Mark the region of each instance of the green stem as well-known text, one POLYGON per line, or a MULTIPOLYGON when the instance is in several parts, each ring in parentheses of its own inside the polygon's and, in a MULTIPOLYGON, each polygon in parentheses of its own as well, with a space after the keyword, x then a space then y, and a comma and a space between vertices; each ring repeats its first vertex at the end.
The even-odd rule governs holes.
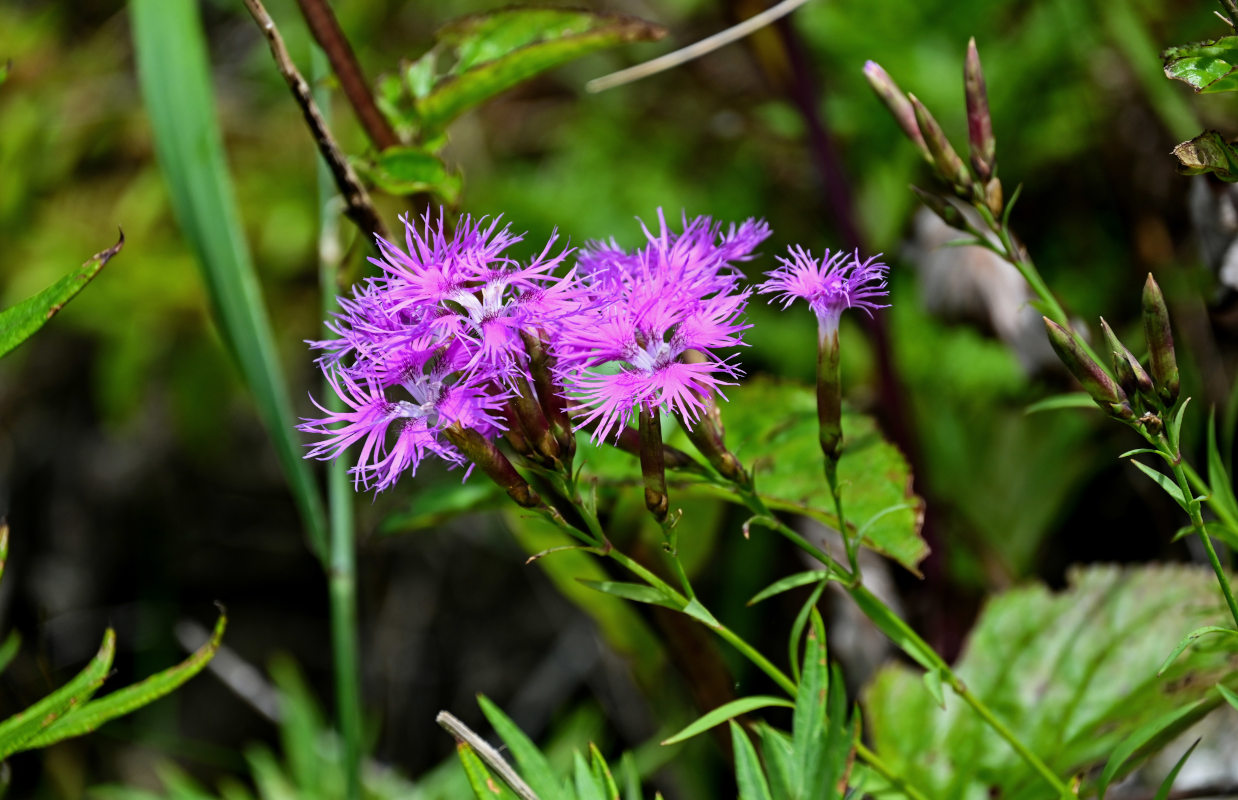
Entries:
POLYGON ((996 717, 951 671, 948 675, 952 689, 969 704, 984 721, 996 732, 1037 772, 1053 787, 1059 797, 1076 797, 1075 793, 1034 753, 1027 748, 1001 720, 996 717))
POLYGON ((1204 547, 1206 554, 1215 574, 1236 627, 1238 629, 1238 603, 1235 599, 1229 579, 1212 543, 1201 514, 1199 503, 1191 498, 1193 497, 1191 487, 1180 457, 1176 455, 1172 468, 1176 480, 1186 502, 1188 513, 1192 526, 1204 547))
MULTIPOLYGON (((343 742, 347 800, 360 800, 362 793, 360 767, 362 755, 362 724, 358 625, 356 601, 353 495, 344 459, 334 459, 327 467, 329 530, 328 578, 330 627, 335 682, 337 722, 343 742)), ((339 215, 331 209, 336 192, 332 174, 320 157, 317 163, 317 181, 320 216, 319 248, 320 260, 319 278, 324 320, 335 310, 335 297, 339 290, 339 215)), ((316 46, 312 51, 312 71, 316 85, 328 70, 323 53, 316 46)), ((323 391, 331 410, 343 410, 343 405, 328 382, 323 391)), ((325 117, 329 110, 329 98, 324 90, 316 89, 317 102, 325 117)))

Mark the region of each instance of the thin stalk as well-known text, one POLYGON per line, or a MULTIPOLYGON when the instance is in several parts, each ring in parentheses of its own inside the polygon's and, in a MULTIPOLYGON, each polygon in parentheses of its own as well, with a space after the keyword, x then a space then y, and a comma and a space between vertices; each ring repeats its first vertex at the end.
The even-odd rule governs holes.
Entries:
MULTIPOLYGON (((337 720, 344 746, 346 793, 348 800, 360 800, 362 791, 360 774, 362 733, 359 639, 356 601, 353 496, 344 459, 336 459, 328 463, 327 478, 329 529, 329 550, 328 573, 330 626, 335 683, 337 720)), ((339 218, 333 173, 321 157, 317 160, 317 181, 319 208, 319 279, 324 319, 328 319, 335 306, 340 267, 339 218)), ((324 54, 316 47, 312 49, 312 71, 316 84, 327 71, 324 54)), ((332 411, 342 410, 343 405, 328 381, 322 393, 332 411)), ((318 105, 325 115, 330 104, 326 91, 317 87, 318 105)))
POLYGON ((975 696, 951 671, 948 675, 952 689, 969 704, 984 721, 1008 743, 1020 756, 1029 765, 1053 787, 1059 797, 1076 797, 1075 793, 1034 753, 1030 751, 1007 726, 991 712, 986 705, 975 696))
POLYGON ((1173 463, 1172 469, 1176 480, 1187 501, 1188 516, 1195 531, 1204 547, 1206 554, 1215 574, 1236 627, 1238 629, 1238 606, 1228 578, 1212 543, 1201 514, 1199 504, 1191 499, 1191 488, 1180 458, 1173 463))

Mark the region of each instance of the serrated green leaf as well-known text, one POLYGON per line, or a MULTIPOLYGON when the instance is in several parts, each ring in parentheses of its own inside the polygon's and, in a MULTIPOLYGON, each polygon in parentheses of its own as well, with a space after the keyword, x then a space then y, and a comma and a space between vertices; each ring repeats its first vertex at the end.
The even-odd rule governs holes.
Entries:
POLYGON ((124 240, 123 233, 114 246, 95 255, 78 269, 62 278, 54 284, 36 295, 0 312, 0 357, 4 356, 36 332, 70 300, 82 290, 123 247, 124 240))
POLYGON ((772 796, 753 745, 740 726, 732 720, 730 726, 734 753, 736 781, 739 789, 739 800, 773 800, 772 796))
POLYGON ((1178 760, 1170 772, 1161 783, 1153 800, 1167 800, 1173 784, 1182 768, 1202 739, 1196 739, 1183 755, 1178 760))
POLYGON ((227 623, 226 615, 220 614, 210 639, 180 664, 155 674, 137 683, 114 691, 103 697, 86 703, 67 713, 22 744, 20 750, 42 747, 91 732, 110 720, 130 713, 170 693, 201 671, 210 662, 218 648, 227 623))
POLYGON ((1173 727, 1185 717, 1197 713, 1198 706, 1204 701, 1200 700, 1188 705, 1173 709, 1149 721, 1132 732, 1114 748, 1097 782, 1096 791, 1098 797, 1102 798, 1113 779, 1124 773, 1123 768, 1139 750, 1158 737, 1162 737, 1165 730, 1173 727))
POLYGON ((564 791, 562 785, 546 758, 533 742, 491 701, 483 695, 478 695, 478 702, 485 716, 514 757, 519 767, 520 775, 541 800, 570 800, 564 791))
POLYGON ((746 604, 750 606, 776 595, 804 585, 828 581, 833 574, 828 570, 811 570, 791 575, 774 582, 752 597, 746 604))
POLYGON ((1157 672, 1158 676, 1163 674, 1171 665, 1189 646, 1202 637, 1212 634, 1225 634, 1231 636, 1238 636, 1238 631, 1227 627, 1213 626, 1204 626, 1188 633, 1176 646, 1164 660, 1157 672))
POLYGON ((141 95, 151 123, 157 159, 167 185, 177 221, 197 257, 220 330, 255 401, 301 515, 312 550, 325 562, 327 554, 326 518, 323 503, 295 429, 296 421, 260 285, 244 235, 225 158, 210 76, 205 39, 197 4, 191 0, 134 0, 128 6, 141 95))
POLYGON ((399 196, 425 192, 432 193, 447 205, 454 205, 458 201, 463 182, 458 174, 450 172, 439 157, 418 147, 396 146, 383 150, 371 159, 354 161, 354 165, 363 176, 384 192, 399 196))
POLYGON ((1132 463, 1155 482, 1181 506, 1185 509, 1187 502, 1179 486, 1168 476, 1138 461, 1131 459, 1132 463))
POLYGON ((467 743, 459 742, 457 746, 457 752, 466 774, 469 784, 472 789, 477 800, 520 800, 502 781, 494 778, 487 769, 484 763, 476 753, 467 743))
POLYGON ((416 101, 417 114, 427 130, 440 129, 460 114, 499 93, 540 73, 599 50, 633 42, 657 40, 665 33, 660 27, 632 17, 566 9, 513 9, 466 17, 451 23, 439 32, 436 48, 447 51, 452 65, 448 73, 438 78, 433 89, 416 101))
MULTIPOLYGON (((759 494, 770 508, 805 514, 837 529, 831 496, 822 473, 814 387, 758 377, 727 393, 729 402, 722 407, 729 449, 752 471, 759 494)), ((911 467, 896 447, 883 439, 872 417, 845 411, 842 422, 845 442, 838 469, 847 519, 858 529, 864 530, 862 545, 893 558, 914 573, 929 549, 920 535, 923 518, 923 500, 911 492, 911 467)), ((669 443, 684 450, 692 447, 680 431, 669 443)), ((726 491, 700 486, 689 490, 729 497, 726 491)))
POLYGON ((1185 175, 1194 175, 1212 173, 1219 179, 1229 182, 1238 181, 1238 150, 1219 132, 1209 129, 1196 137, 1175 146, 1172 152, 1179 162, 1178 172, 1185 175))
POLYGON ((580 579, 580 583, 596 591, 636 602, 658 605, 676 610, 683 610, 656 588, 641 584, 613 581, 597 581, 580 579))
MULTIPOLYGON (((1156 669, 1183 630, 1224 623, 1229 613, 1215 591, 1215 577, 1210 570, 1177 565, 1130 568, 1103 566, 1070 571, 1067 590, 1054 593, 1039 585, 1010 590, 988 601, 954 670, 961 681, 1059 775, 1075 775, 1099 768, 1130 733, 1175 709, 1201 703, 1151 739, 1128 764, 1166 744, 1168 740, 1222 702, 1213 685, 1238 685, 1235 669, 1237 646, 1191 649, 1158 678, 1156 669)), ((900 666, 885 667, 864 693, 866 732, 888 768, 931 797, 999 797, 1016 800, 1050 796, 1043 781, 964 703, 953 703, 943 712, 924 689, 919 671, 900 666)))
POLYGON ((1028 415, 1047 411, 1067 409, 1086 408, 1094 410, 1098 409, 1094 400, 1085 392, 1077 392, 1057 395, 1032 403, 1025 408, 1024 413, 1028 415))
POLYGON ((21 750, 28 741, 86 702, 101 685, 109 674, 115 651, 115 632, 109 628, 105 633, 100 649, 88 665, 69 682, 25 710, 0 723, 0 761, 21 750))
POLYGON ((1185 82, 1198 93, 1213 93, 1238 90, 1238 36, 1227 36, 1215 40, 1200 42, 1169 48, 1162 53, 1165 74, 1170 78, 1185 82))
POLYGON ((708 712, 680 731, 662 741, 661 745, 669 745, 684 741, 736 717, 761 708, 774 707, 796 708, 795 704, 783 698, 771 696, 750 696, 733 700, 708 712))

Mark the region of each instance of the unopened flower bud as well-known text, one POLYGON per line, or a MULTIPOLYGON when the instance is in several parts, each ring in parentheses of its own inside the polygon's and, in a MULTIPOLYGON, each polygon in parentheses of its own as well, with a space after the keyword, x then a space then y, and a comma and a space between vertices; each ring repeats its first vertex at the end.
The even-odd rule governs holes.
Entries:
POLYGON ((969 40, 964 72, 964 81, 968 123, 970 161, 977 179, 983 184, 988 184, 996 169, 995 152, 996 147, 987 97, 986 85, 974 37, 969 40))
POLYGON ((520 506, 526 508, 536 508, 543 505, 540 497, 493 442, 487 439, 475 430, 463 427, 457 422, 443 429, 444 435, 462 454, 478 467, 510 496, 520 506))
POLYGON ((864 74, 870 86, 885 105, 907 136, 914 144, 928 163, 934 163, 933 157, 926 144, 917 122, 915 113, 909 100, 881 66, 870 60, 864 65, 864 74))
POLYGON ((1116 336, 1102 316, 1100 321, 1103 334, 1112 355, 1114 373, 1119 384, 1129 397, 1140 393, 1146 397, 1152 397, 1153 387, 1150 377, 1131 352, 1116 336))
POLYGON ((1045 317, 1044 321, 1049 341, 1063 363, 1084 389, 1100 407, 1115 416, 1126 418, 1126 414, 1121 412, 1121 407, 1126 406, 1126 412, 1130 411, 1125 392, 1087 353, 1080 344, 1075 334, 1045 317))
POLYGON ((559 448, 559 456, 570 471, 575 449, 575 434, 567 411, 566 402, 554 377, 554 360, 549 354, 542 339, 535 335, 523 330, 521 334, 529 359, 529 369, 533 380, 533 384, 546 419, 559 448))
POLYGON ((966 166, 950 144, 944 132, 928 110, 913 94, 909 94, 908 98, 913 108, 916 120, 932 158, 936 171, 941 178, 952 186, 956 192, 963 196, 969 196, 972 184, 972 178, 966 166))
POLYGON ((984 187, 985 202, 989 209, 996 218, 1001 218, 1005 208, 1003 190, 1000 180, 994 175, 984 187))
POLYGON ((829 470, 831 465, 836 465, 841 455, 842 445, 841 410, 840 348, 838 332, 836 328, 819 342, 817 381, 816 387, 819 435, 819 442, 829 470))
POLYGON ((1172 405, 1178 397, 1180 382, 1167 306, 1160 288, 1150 273, 1142 294, 1143 322, 1150 354, 1150 373, 1158 395, 1166 405, 1172 405))
POLYGON ((963 227, 965 220, 961 211, 946 198, 942 196, 919 188, 914 185, 910 187, 913 192, 927 208, 938 216, 947 226, 958 229, 963 227))

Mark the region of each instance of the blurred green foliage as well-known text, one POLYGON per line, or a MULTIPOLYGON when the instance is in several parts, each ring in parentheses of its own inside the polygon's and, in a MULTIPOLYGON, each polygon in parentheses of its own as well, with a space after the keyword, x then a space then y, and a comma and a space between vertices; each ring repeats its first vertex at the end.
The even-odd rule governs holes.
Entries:
MULTIPOLYGON (((1147 269, 1195 263, 1185 212, 1186 180, 1174 176, 1168 148, 1204 126, 1233 130, 1238 97, 1194 98, 1163 80, 1158 52, 1168 44, 1212 37, 1218 26, 1207 5, 1151 0, 809 2, 790 21, 812 75, 821 115, 843 162, 854 211, 868 250, 885 252, 895 271, 888 323, 892 358, 913 432, 909 455, 936 520, 930 544, 942 560, 929 577, 972 595, 1059 567, 1067 559, 1120 556, 1127 529, 1097 531, 1093 482, 1121 486, 1095 417, 1071 411, 1025 416, 1023 407, 1061 384, 1025 375, 1005 347, 972 328, 937 319, 922 311, 916 277, 902 253, 914 204, 906 185, 927 180, 922 163, 863 82, 861 66, 876 59, 935 111, 951 136, 962 138, 961 62, 966 37, 975 35, 985 62, 1003 182, 1026 185, 1013 219, 1046 276, 1080 317, 1103 313, 1118 327, 1137 313, 1133 289, 1147 269)), ((149 420, 151 407, 164 408, 178 457, 224 482, 238 454, 228 432, 257 417, 214 327, 191 247, 177 230, 167 187, 155 163, 151 124, 138 102, 127 7, 118 1, 0 4, 0 59, 13 62, 0 97, 0 308, 34 295, 123 225, 129 244, 119 261, 59 316, 54 334, 89 352, 89 406, 107 432, 129 437, 149 420)), ((818 251, 843 244, 814 163, 809 124, 784 92, 793 62, 772 30, 665 75, 595 96, 583 94, 584 80, 689 41, 756 10, 748 4, 679 0, 653 7, 628 3, 613 6, 669 28, 668 43, 595 53, 462 116, 448 128, 443 158, 462 179, 459 207, 475 214, 502 214, 534 241, 556 227, 575 243, 613 235, 626 246, 640 235, 631 217, 651 218, 656 207, 730 220, 760 215, 775 227, 766 255, 795 242, 818 251)), ((239 2, 204 2, 220 124, 243 227, 268 304, 277 349, 298 413, 309 413, 307 391, 316 381, 303 340, 318 337, 314 148, 264 44, 239 2)), ((702 529, 683 545, 692 572, 728 595, 717 603, 741 631, 761 631, 765 622, 741 602, 787 569, 766 539, 742 540, 732 513, 711 501, 696 514, 702 529)), ((462 13, 498 4, 384 1, 339 4, 338 14, 372 80, 431 47, 434 28, 462 13)), ((572 583, 586 571, 569 553, 542 560, 552 582, 594 617, 612 648, 635 656, 634 670, 646 684, 656 682, 665 664, 648 650, 651 622, 615 599, 572 583)), ((803 381, 813 374, 812 317, 753 304, 746 369, 803 381)), ((370 532, 394 510, 414 515, 390 528, 425 528, 487 498, 445 492, 458 478, 428 475, 371 504, 358 504, 370 532)), ((881 415, 874 386, 882 365, 863 328, 849 320, 843 330, 845 380, 853 407, 881 415)), ((31 384, 52 350, 38 339, 0 364, 0 389, 31 384)), ((297 60, 308 64, 308 38, 291 0, 269 3, 297 60)), ((350 154, 373 158, 339 99, 336 131, 350 154)), ((508 524, 529 553, 548 546, 535 521, 511 517, 508 524)), ((670 679, 659 698, 673 716, 688 717, 685 687, 670 679)), ((635 532, 643 523, 639 506, 619 501, 611 513, 635 532)), ((388 220, 409 209, 391 198, 379 201, 388 220)), ((717 791, 708 778, 678 777, 689 785, 717 791)), ((752 277, 773 266, 769 254, 749 267, 752 277)))

